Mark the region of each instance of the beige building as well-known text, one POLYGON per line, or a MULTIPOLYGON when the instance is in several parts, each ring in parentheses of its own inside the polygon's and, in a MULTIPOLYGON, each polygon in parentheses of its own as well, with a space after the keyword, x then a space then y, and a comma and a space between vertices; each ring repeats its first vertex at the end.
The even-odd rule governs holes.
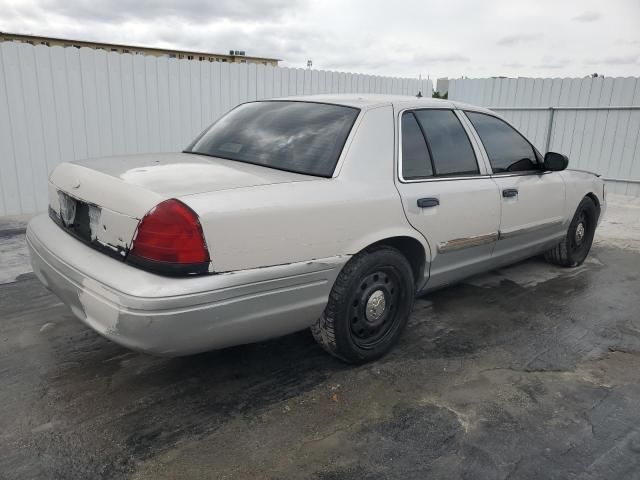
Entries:
POLYGON ((140 46, 96 42, 50 37, 8 33, 0 31, 0 42, 5 41, 28 43, 32 45, 39 45, 68 47, 101 49, 106 51, 139 55, 148 55, 162 57, 214 62, 245 63, 254 63, 274 66, 278 66, 279 59, 260 57, 247 56, 244 51, 231 50, 228 54, 166 49, 140 46))

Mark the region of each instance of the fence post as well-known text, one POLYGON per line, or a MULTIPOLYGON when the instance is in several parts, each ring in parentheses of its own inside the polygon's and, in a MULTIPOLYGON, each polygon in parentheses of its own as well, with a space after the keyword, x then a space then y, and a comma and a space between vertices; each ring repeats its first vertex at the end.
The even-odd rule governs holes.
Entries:
POLYGON ((547 130, 546 134, 545 147, 545 153, 549 151, 554 121, 555 108, 553 107, 549 107, 549 112, 550 112, 547 130))

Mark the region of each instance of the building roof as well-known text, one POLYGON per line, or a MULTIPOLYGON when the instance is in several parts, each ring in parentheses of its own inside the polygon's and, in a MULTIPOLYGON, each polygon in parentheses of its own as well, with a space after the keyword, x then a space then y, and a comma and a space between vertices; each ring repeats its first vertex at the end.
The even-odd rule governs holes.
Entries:
POLYGON ((192 50, 152 47, 141 45, 113 43, 100 41, 90 40, 72 39, 68 38, 16 33, 0 31, 0 35, 28 38, 35 40, 52 40, 61 42, 65 42, 81 44, 86 44, 103 45, 107 47, 134 49, 138 48, 141 49, 159 52, 171 52, 207 56, 239 57, 249 59, 256 59, 270 61, 281 61, 281 59, 260 56, 238 55, 231 55, 227 53, 204 52, 192 50))

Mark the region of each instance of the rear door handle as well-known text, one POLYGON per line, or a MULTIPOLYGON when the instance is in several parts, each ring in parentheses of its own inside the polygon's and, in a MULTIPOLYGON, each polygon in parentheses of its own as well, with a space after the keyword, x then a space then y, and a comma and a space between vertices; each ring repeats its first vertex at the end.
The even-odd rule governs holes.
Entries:
POLYGON ((519 192, 518 193, 518 189, 512 189, 504 189, 502 192, 502 196, 505 198, 517 197, 519 192))
POLYGON ((429 208, 437 206, 440 204, 439 199, 434 197, 429 197, 425 198, 421 198, 417 200, 417 206, 421 208, 429 208))

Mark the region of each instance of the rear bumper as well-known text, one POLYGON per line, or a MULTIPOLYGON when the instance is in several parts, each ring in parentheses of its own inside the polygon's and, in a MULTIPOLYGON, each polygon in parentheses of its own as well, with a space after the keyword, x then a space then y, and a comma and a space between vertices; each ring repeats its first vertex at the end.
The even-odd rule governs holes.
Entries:
POLYGON ((33 218, 27 227, 27 240, 34 272, 44 285, 60 298, 78 318, 102 335, 128 348, 160 355, 183 355, 257 341, 290 333, 310 326, 321 314, 335 279, 348 257, 340 257, 212 275, 177 278, 159 276, 133 267, 90 248, 62 230, 46 214, 33 218))

